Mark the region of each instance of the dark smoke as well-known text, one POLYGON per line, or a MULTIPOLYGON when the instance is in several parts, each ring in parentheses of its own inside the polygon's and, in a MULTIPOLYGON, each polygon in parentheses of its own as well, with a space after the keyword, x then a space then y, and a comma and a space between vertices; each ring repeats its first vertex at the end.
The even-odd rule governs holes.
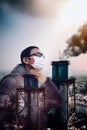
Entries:
POLYGON ((76 34, 72 35, 67 41, 67 48, 64 50, 63 55, 63 56, 67 58, 75 56, 78 56, 83 53, 83 54, 87 53, 87 23, 86 23, 82 25, 83 26, 79 28, 76 34))
POLYGON ((0 0, 0 30, 2 30, 1 32, 11 28, 9 27, 13 27, 9 25, 13 24, 15 17, 17 14, 16 15, 17 11, 19 15, 20 14, 22 14, 22 16, 25 14, 31 17, 36 18, 52 18, 56 16, 59 10, 63 4, 64 4, 68 1, 70 0, 61 0, 63 1, 57 0, 0 0))
POLYGON ((60 9, 61 5, 62 5, 68 1, 70 0, 61 0, 63 1, 57 0, 0 0, 0 4, 6 4, 11 7, 19 10, 20 11, 24 11, 33 16, 45 17, 46 15, 46 17, 49 16, 47 17, 51 16, 55 16, 58 10, 60 9))
MULTIPOLYGON (((52 0, 46 1, 42 0, 44 1, 40 0, 0 0, 0 28, 2 28, 2 29, 7 27, 10 22, 11 24, 10 20, 13 19, 14 16, 10 16, 10 14, 14 12, 14 13, 16 12, 24 14, 25 13, 36 18, 37 17, 45 17, 54 16, 54 13, 55 15, 57 9, 57 5, 61 5, 61 2, 58 0, 52 0)), ((16 14, 12 14, 14 15, 16 14)))
MULTIPOLYGON (((10 25, 13 24, 14 19, 17 12, 19 13, 17 14, 26 14, 32 17, 37 18, 43 18, 54 17, 56 14, 59 6, 60 9, 60 7, 63 3, 59 1, 61 0, 46 0, 48 1, 44 0, 0 0, 0 30, 4 30, 4 31, 11 27, 10 25)), ((68 0, 64 0, 66 1, 68 0)))
POLYGON ((7 4, 14 7, 21 7, 23 5, 23 1, 25 0, 0 0, 0 4, 3 4, 1 3, 6 4, 7 4))
POLYGON ((30 15, 37 16, 46 16, 47 14, 47 16, 52 14, 52 15, 56 12, 57 6, 57 5, 61 5, 59 4, 63 3, 58 0, 43 1, 45 0, 41 1, 43 0, 0 0, 0 4, 6 4, 13 8, 18 9, 20 11, 24 11, 30 14, 30 15))

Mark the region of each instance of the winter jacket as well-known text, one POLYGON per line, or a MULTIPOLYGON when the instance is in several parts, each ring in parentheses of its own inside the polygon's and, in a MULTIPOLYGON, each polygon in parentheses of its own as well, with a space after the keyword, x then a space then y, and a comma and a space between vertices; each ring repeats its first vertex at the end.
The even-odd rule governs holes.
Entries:
MULTIPOLYGON (((14 126, 16 130, 17 124, 17 89, 20 88, 24 88, 24 75, 29 74, 26 69, 24 65, 20 64, 16 66, 10 74, 6 76, 1 80, 0 87, 0 130, 14 130, 14 126)), ((43 107, 39 107, 39 115, 41 122, 42 120, 39 130, 47 130, 47 114, 50 109, 52 109, 51 110, 55 108, 56 109, 61 109, 63 104, 63 100, 61 94, 61 93, 54 84, 48 77, 46 81, 46 82, 40 86, 38 87, 40 88, 44 88, 45 92, 45 109, 44 111, 43 107)), ((40 99, 39 102, 42 103, 43 103, 43 100, 40 99)), ((23 129, 25 130, 29 129, 27 128, 23 129)), ((32 130, 36 130, 35 128, 33 129, 32 127, 32 130)), ((21 116, 20 118, 22 118, 21 116)), ((34 116, 34 113, 33 114, 34 116)))

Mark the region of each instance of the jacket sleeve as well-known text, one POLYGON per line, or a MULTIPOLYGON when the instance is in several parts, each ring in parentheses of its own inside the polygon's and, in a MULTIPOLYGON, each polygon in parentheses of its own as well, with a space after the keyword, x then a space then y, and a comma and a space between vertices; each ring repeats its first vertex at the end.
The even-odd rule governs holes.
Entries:
POLYGON ((0 83, 0 122, 2 122, 2 120, 6 120, 6 115, 8 115, 8 113, 13 114, 11 113, 15 106, 16 101, 15 96, 16 90, 15 86, 16 88, 16 79, 12 76, 7 76, 3 78, 0 83))
POLYGON ((45 97, 46 105, 47 109, 52 108, 60 108, 61 107, 62 109, 63 103, 63 98, 61 92, 57 87, 51 80, 52 79, 47 78, 46 82, 43 84, 43 87, 45 87, 45 97))

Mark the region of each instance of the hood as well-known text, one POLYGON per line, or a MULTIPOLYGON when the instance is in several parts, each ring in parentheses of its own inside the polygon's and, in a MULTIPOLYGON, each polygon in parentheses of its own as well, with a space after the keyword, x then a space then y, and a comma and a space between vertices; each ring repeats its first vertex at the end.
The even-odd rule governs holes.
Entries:
POLYGON ((18 64, 12 71, 11 73, 14 74, 29 74, 26 69, 24 65, 22 64, 18 64))

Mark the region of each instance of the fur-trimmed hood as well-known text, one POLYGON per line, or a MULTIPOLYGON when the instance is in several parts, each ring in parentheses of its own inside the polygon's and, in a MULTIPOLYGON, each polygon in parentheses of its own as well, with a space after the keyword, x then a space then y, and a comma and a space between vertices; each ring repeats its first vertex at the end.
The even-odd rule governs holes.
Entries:
POLYGON ((11 73, 14 74, 29 74, 29 71, 28 73, 24 65, 22 64, 18 64, 12 71, 11 73))

